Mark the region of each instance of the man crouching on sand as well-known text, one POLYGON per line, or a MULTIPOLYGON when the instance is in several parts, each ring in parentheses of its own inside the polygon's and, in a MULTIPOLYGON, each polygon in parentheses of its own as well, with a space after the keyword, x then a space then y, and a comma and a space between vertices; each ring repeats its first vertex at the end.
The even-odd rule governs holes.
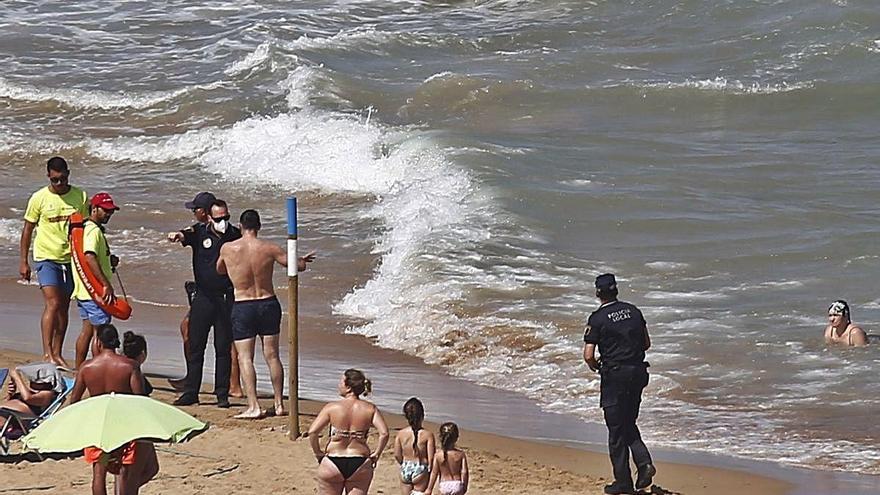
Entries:
MULTIPOLYGON (((233 284, 235 300, 231 315, 234 344, 237 350, 242 379, 248 403, 247 409, 234 417, 241 419, 258 419, 265 415, 257 400, 255 367, 253 363, 256 337, 261 337, 263 354, 269 369, 274 395, 275 415, 285 414, 282 402, 284 371, 279 356, 279 336, 282 311, 274 292, 273 275, 275 261, 286 267, 288 263, 287 253, 279 246, 257 238, 261 225, 259 214, 254 210, 245 210, 240 217, 241 239, 223 244, 217 264, 218 273, 228 275, 233 284)), ((314 260, 314 253, 309 254, 297 260, 297 271, 304 271, 308 263, 314 260)))
MULTIPOLYGON (((96 351, 93 358, 85 362, 78 370, 70 401, 71 404, 80 401, 85 391, 89 392, 90 397, 111 393, 144 395, 144 381, 138 362, 125 356, 117 354, 116 350, 120 343, 117 329, 110 323, 96 327, 96 351)), ((155 476, 159 469, 155 451, 151 442, 135 440, 112 452, 106 453, 95 447, 84 448, 84 459, 93 466, 92 495, 106 495, 106 481, 107 471, 116 474, 116 495, 136 495, 140 488, 155 476)))

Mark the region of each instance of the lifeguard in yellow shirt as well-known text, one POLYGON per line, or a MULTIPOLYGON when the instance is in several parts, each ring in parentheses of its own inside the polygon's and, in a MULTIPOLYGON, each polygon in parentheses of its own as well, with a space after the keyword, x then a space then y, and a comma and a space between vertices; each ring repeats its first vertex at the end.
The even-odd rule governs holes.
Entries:
MULTIPOLYGON (((104 233, 104 226, 118 209, 111 196, 104 191, 94 195, 89 202, 90 212, 83 229, 83 246, 82 251, 89 270, 99 281, 104 288, 103 304, 112 304, 116 297, 110 280, 114 269, 118 263, 118 258, 112 255, 104 233)), ((82 330, 76 342, 76 366, 78 370, 85 360, 97 326, 110 323, 112 316, 94 301, 85 284, 79 275, 78 270, 73 270, 74 287, 73 296, 76 300, 82 322, 82 330)))
POLYGON ((62 157, 54 157, 47 161, 47 173, 49 185, 35 192, 28 202, 24 217, 24 225, 20 240, 20 278, 30 282, 32 274, 27 258, 36 229, 33 251, 35 270, 45 304, 41 320, 41 329, 44 360, 66 368, 67 364, 62 355, 62 346, 67 329, 70 299, 73 289, 70 247, 68 241, 68 217, 76 210, 87 216, 87 194, 82 190, 69 184, 70 171, 67 162, 62 157))

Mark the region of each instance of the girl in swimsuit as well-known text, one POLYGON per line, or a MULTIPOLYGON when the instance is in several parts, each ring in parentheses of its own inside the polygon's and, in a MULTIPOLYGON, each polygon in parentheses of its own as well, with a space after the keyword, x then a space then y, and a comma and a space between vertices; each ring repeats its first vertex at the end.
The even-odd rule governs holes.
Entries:
POLYGON ((403 413, 408 422, 409 426, 399 431, 394 441, 394 457, 400 465, 400 475, 402 495, 423 495, 428 487, 430 467, 433 462, 435 447, 435 438, 433 433, 422 428, 424 417, 424 406, 418 398, 412 397, 404 404, 403 413))
POLYGON ((459 431, 456 423, 448 422, 441 425, 439 432, 439 437, 442 450, 435 454, 430 477, 430 482, 426 493, 432 493, 435 483, 439 480, 440 495, 465 495, 469 485, 469 474, 466 454, 456 446, 459 435, 459 431))
POLYGON ((838 300, 831 304, 828 310, 828 317, 829 323, 825 330, 824 336, 826 343, 842 344, 848 346, 864 346, 868 344, 867 336, 864 330, 852 323, 851 318, 850 309, 846 301, 838 300))
POLYGON ((338 385, 338 391, 342 399, 325 405, 315 419, 307 433, 311 447, 319 464, 317 474, 319 495, 341 495, 344 491, 349 495, 365 495, 371 483, 375 466, 389 439, 388 429, 378 407, 360 397, 371 392, 371 383, 360 370, 349 369, 343 375, 338 385), (375 451, 371 451, 367 443, 368 432, 372 425, 379 433, 378 444, 375 451), (329 440, 324 450, 320 450, 319 433, 330 425, 329 440))

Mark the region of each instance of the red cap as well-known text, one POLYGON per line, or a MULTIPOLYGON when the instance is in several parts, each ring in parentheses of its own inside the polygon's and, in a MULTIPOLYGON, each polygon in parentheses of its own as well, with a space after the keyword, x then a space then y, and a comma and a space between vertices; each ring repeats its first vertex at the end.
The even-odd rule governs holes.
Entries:
POLYGON ((97 206, 105 210, 119 210, 119 207, 115 205, 112 198, 107 192, 101 192, 96 194, 92 197, 89 204, 93 207, 97 206))

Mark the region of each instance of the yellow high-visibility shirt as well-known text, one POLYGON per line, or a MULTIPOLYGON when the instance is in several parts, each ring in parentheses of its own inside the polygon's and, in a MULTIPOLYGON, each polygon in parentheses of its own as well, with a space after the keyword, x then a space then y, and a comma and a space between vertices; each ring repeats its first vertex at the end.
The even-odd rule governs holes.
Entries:
MULTIPOLYGON (((110 281, 112 276, 112 271, 110 259, 110 250, 102 229, 92 221, 86 221, 83 234, 83 254, 91 253, 95 254, 102 272, 107 280, 110 281)), ((73 268, 74 291, 72 297, 79 300, 85 301, 92 300, 92 296, 89 293, 77 270, 73 268)))
POLYGON ((87 217, 88 213, 86 192, 72 185, 66 194, 60 195, 53 192, 48 185, 33 194, 28 202, 24 218, 28 222, 36 224, 36 234, 33 247, 33 257, 35 261, 49 260, 60 263, 68 263, 70 259, 70 248, 68 240, 68 217, 77 210, 87 217))

